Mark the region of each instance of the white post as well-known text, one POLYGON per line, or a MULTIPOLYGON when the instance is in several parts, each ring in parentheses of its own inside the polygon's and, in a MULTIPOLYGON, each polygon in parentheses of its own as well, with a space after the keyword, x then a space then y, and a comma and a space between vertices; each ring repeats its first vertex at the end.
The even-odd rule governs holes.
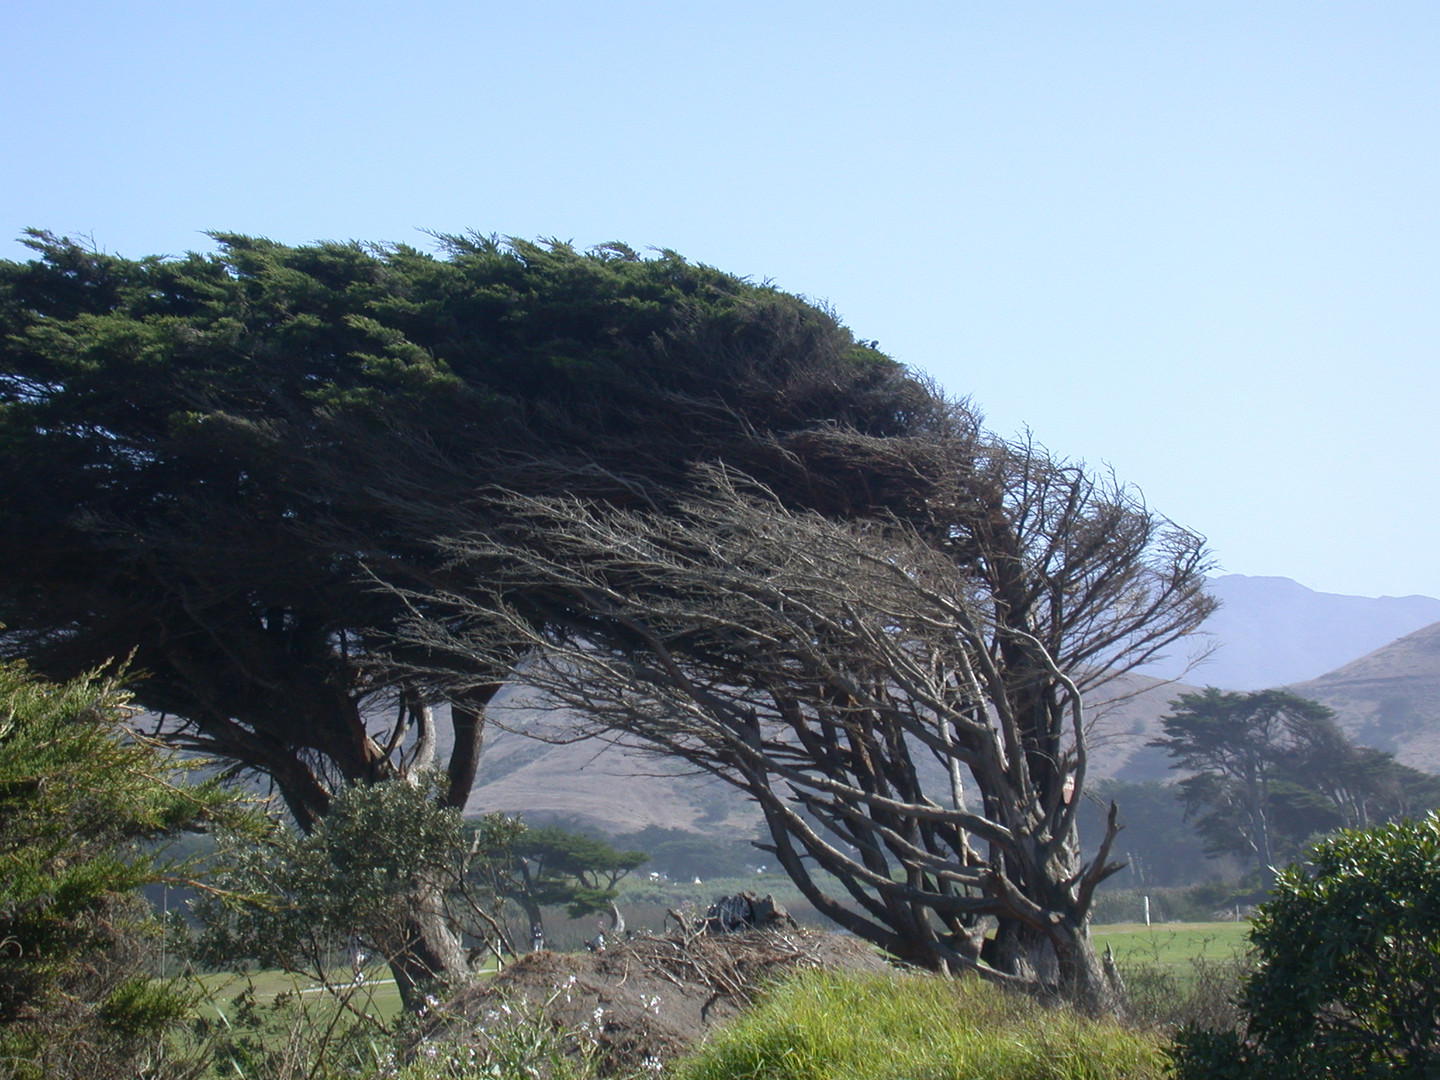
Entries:
POLYGON ((1151 907, 1149 895, 1143 897, 1144 903, 1144 913, 1145 923, 1148 929, 1151 925, 1151 907))

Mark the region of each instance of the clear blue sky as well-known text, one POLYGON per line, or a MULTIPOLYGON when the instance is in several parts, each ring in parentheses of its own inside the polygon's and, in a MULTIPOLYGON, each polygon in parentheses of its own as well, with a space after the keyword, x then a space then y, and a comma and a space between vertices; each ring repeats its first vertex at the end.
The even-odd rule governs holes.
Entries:
POLYGON ((91 236, 100 247, 131 256, 208 248, 205 229, 241 231, 283 239, 427 240, 419 230, 483 232, 660 247, 830 303, 860 335, 977 403, 1002 434, 1028 428, 1056 453, 1111 467, 1171 518, 1206 533, 1227 572, 1286 575, 1319 590, 1369 595, 1440 594, 1440 4, 1429 3, 989 2, 908 3, 466 2, 8 2, 0 12, 0 257, 25 257, 15 238, 26 225, 91 236))

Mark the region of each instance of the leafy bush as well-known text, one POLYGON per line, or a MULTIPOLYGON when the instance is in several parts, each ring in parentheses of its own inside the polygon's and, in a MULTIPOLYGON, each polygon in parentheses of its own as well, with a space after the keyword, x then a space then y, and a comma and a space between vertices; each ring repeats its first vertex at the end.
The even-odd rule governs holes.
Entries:
POLYGON ((983 1076, 991 1080, 1147 1079, 1163 1076, 1163 1054, 1153 1037, 1002 991, 979 980, 903 974, 847 974, 811 970, 781 983, 753 1008, 717 1034, 709 1044, 676 1066, 678 1080, 729 1080, 734 1077, 774 1080, 923 1080, 930 1078, 983 1076))
POLYGON ((1295 1077, 1433 1077, 1440 1074, 1440 816, 1432 815, 1422 822, 1405 821, 1366 831, 1343 831, 1315 846, 1310 870, 1293 866, 1279 874, 1273 898, 1259 908, 1252 933, 1258 967, 1246 982, 1241 1004, 1247 1022, 1243 1035, 1183 1032, 1174 1053, 1181 1080, 1263 1076, 1267 1080, 1295 1077))
POLYGON ((151 944, 163 931, 139 895, 140 887, 166 876, 154 840, 219 816, 235 816, 233 798, 213 784, 180 784, 168 754, 124 729, 129 703, 112 680, 90 675, 60 685, 37 680, 21 664, 0 664, 0 954, 0 1077, 84 1076, 88 1077, 167 1076, 182 1068, 167 1037, 190 1009, 190 995, 176 984, 150 978, 151 944))
POLYGON ((1191 959, 1187 967, 1181 970, 1143 963, 1121 965, 1127 997, 1127 1019, 1162 1029, 1174 1030, 1187 1027, 1209 1031, 1233 1031, 1241 1018, 1236 1002, 1242 981, 1251 967, 1247 957, 1210 958, 1198 956, 1191 959))
MULTIPOLYGON (((193 907, 203 927, 196 956, 216 968, 251 961, 328 983, 338 966, 357 951, 390 964, 398 980, 407 972, 400 961, 419 952, 422 945, 414 920, 417 896, 425 898, 434 917, 465 928, 493 952, 504 947, 495 916, 496 897, 472 891, 466 878, 472 860, 512 842, 524 826, 500 815, 490 815, 473 824, 468 838, 459 811, 439 805, 434 788, 441 779, 433 775, 420 784, 388 783, 350 786, 335 794, 329 814, 307 835, 277 823, 260 837, 222 835, 222 854, 228 865, 215 877, 216 890, 193 907)), ((440 989, 436 966, 400 989, 408 1008, 418 1009, 429 991, 440 989)), ((464 970, 463 961, 451 967, 456 974, 464 970)))

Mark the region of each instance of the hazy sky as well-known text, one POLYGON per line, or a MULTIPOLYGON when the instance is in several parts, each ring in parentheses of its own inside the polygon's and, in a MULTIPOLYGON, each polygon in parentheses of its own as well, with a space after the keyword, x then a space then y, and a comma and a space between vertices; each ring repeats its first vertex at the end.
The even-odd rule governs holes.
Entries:
POLYGON ((1029 429, 1056 453, 1115 469, 1165 515, 1207 534, 1226 572, 1285 575, 1324 592, 1440 596, 1440 25, 1440 4, 1368 2, 922 3, 452 2, 6 2, 0 19, 0 257, 26 257, 14 238, 28 225, 92 238, 100 247, 130 256, 208 248, 204 230, 244 231, 290 242, 344 238, 428 243, 423 229, 657 246, 827 302, 859 334, 977 403, 1001 434, 1029 429))

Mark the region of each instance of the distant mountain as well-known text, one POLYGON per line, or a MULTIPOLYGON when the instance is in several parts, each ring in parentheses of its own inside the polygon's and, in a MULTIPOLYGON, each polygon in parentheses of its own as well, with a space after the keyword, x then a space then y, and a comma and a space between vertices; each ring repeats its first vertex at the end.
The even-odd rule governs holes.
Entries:
POLYGON ((1434 773, 1440 773, 1440 621, 1414 632, 1319 677, 1290 686, 1297 693, 1322 702, 1335 710, 1342 725, 1358 742, 1393 752, 1403 763, 1434 773))
POLYGON ((1166 660, 1142 668, 1142 673, 1159 678, 1183 678, 1189 683, 1233 690, 1252 690, 1288 685, 1317 677, 1440 619, 1440 599, 1418 596, 1372 598, 1317 592, 1287 578, 1228 575, 1211 579, 1207 588, 1222 604, 1188 648, 1177 646, 1166 660), (1208 645, 1215 647, 1211 655, 1187 672, 1187 661, 1208 645))

